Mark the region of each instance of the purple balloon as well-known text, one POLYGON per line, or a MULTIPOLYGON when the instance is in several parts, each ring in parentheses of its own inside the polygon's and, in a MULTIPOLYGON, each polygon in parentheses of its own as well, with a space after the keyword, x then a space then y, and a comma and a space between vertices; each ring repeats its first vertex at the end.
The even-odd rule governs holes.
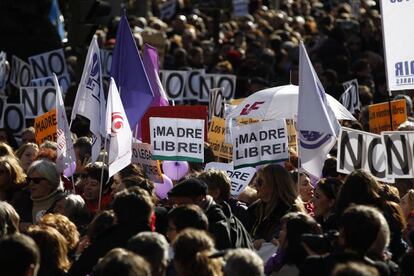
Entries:
POLYGON ((155 183, 155 185, 156 195, 161 199, 165 199, 167 196, 169 191, 173 188, 173 184, 171 179, 167 176, 164 174, 162 174, 163 182, 164 183, 155 183))
POLYGON ((175 181, 180 179, 185 176, 188 172, 189 170, 189 166, 188 162, 184 161, 168 161, 166 160, 162 162, 162 167, 164 174, 168 176, 170 179, 175 180, 175 181))

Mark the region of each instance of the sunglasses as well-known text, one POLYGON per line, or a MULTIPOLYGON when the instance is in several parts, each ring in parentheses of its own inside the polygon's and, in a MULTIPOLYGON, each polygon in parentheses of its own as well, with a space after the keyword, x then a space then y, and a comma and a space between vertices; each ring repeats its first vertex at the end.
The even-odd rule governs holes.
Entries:
POLYGON ((38 184, 43 180, 47 180, 46 178, 40 177, 27 177, 26 179, 28 183, 33 182, 36 184, 38 184))

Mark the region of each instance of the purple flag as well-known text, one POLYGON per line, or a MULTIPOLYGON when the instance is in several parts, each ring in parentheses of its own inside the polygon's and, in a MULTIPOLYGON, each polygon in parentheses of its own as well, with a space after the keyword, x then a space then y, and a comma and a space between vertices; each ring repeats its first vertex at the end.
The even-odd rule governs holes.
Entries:
POLYGON ((114 79, 120 94, 121 98, 131 129, 135 129, 136 124, 139 123, 144 114, 153 101, 155 99, 139 53, 128 22, 124 14, 120 21, 117 32, 115 50, 114 48, 111 70, 110 74, 114 79))
POLYGON ((159 76, 159 67, 158 54, 156 48, 155 48, 148 44, 144 44, 144 49, 143 62, 153 92, 155 97, 155 98, 151 106, 169 106, 168 99, 160 81, 159 76))

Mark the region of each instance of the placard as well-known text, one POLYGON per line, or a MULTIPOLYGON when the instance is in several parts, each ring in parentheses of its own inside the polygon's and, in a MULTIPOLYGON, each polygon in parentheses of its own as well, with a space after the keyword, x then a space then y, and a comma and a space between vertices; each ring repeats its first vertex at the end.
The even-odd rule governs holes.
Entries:
POLYGON ((390 126, 389 106, 388 102, 371 105, 368 107, 369 117, 369 126, 370 132, 379 134, 383 131, 388 131, 397 129, 399 125, 407 120, 407 116, 405 98, 400 100, 392 101, 391 103, 392 113, 393 127, 390 126))
POLYGON ((132 143, 132 157, 131 162, 136 164, 140 164, 142 166, 144 174, 152 181, 156 183, 163 183, 162 172, 158 161, 152 159, 152 149, 150 144, 142 143, 132 143))
POLYGON ((16 87, 19 88, 23 86, 29 86, 32 78, 31 68, 30 64, 27 63, 17 57, 13 55, 12 58, 12 62, 10 76, 10 83, 16 87))
POLYGON ((224 158, 230 160, 232 159, 233 149, 232 144, 226 143, 225 140, 225 133, 226 129, 225 124, 225 119, 217 117, 213 117, 209 127, 208 140, 215 156, 224 158))
POLYGON ((55 87, 21 87, 20 90, 21 99, 21 103, 24 104, 25 108, 26 118, 34 118, 49 111, 54 108, 55 108, 56 104, 56 91, 55 87))
POLYGON ((36 142, 39 146, 40 145, 47 140, 56 142, 57 140, 57 126, 56 109, 52 109, 52 110, 35 118, 34 126, 35 130, 36 142))
POLYGON ((357 79, 353 79, 342 84, 345 90, 345 92, 341 95, 340 99, 340 103, 349 110, 352 114, 356 113, 356 111, 360 111, 361 106, 359 96, 359 88, 357 79))

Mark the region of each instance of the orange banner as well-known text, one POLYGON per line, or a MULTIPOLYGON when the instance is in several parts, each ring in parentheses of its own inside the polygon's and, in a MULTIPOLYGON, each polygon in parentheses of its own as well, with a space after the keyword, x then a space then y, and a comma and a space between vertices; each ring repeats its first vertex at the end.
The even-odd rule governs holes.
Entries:
POLYGON ((402 100, 391 101, 392 117, 392 129, 390 125, 389 104, 388 102, 371 105, 368 107, 369 115, 369 126, 370 132, 374 133, 379 134, 383 131, 389 131, 396 130, 400 124, 407 120, 406 103, 404 99, 400 99, 402 100))
POLYGON ((36 139, 36 143, 39 145, 43 143, 43 142, 47 140, 56 142, 57 134, 56 135, 57 127, 56 109, 52 109, 52 110, 35 118, 35 123, 34 123, 36 139))

